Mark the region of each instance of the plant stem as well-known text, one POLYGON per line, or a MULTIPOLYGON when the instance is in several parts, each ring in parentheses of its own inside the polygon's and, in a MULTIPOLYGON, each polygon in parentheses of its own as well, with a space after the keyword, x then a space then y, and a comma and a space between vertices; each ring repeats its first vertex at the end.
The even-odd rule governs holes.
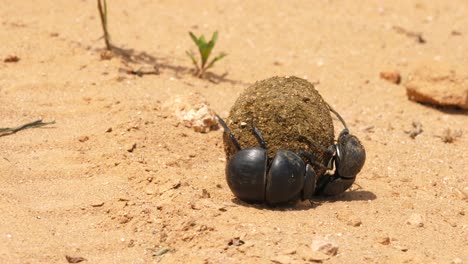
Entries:
POLYGON ((107 27, 107 7, 106 0, 102 0, 103 1, 103 5, 100 0, 97 0, 99 13, 100 15, 101 23, 103 30, 104 34, 104 38, 106 46, 106 49, 110 51, 112 48, 112 46, 110 42, 110 39, 107 27))

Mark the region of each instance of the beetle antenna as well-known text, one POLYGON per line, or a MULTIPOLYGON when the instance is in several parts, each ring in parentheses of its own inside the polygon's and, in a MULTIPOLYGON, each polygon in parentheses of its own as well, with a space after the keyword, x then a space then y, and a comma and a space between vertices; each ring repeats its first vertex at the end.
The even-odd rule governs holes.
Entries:
POLYGON ((330 111, 335 114, 335 115, 341 122, 347 131, 349 131, 348 127, 347 127, 346 123, 339 113, 327 103, 328 106, 330 111))
POLYGON ((239 151, 241 150, 240 144, 238 142, 235 138, 231 131, 228 127, 224 120, 216 114, 216 118, 219 123, 223 128, 225 133, 228 135, 236 149, 239 151))

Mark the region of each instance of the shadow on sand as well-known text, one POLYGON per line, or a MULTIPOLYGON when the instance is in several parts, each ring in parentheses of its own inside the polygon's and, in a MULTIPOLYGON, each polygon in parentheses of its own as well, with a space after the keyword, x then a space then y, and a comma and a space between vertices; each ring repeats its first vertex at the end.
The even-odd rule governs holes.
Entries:
MULTIPOLYGON (((133 72, 131 70, 130 73, 137 75, 141 77, 145 74, 158 74, 162 71, 166 70, 171 71, 177 79, 187 74, 193 75, 194 69, 187 67, 183 66, 175 65, 169 62, 168 58, 162 57, 156 57, 144 51, 138 51, 131 48, 127 48, 129 49, 112 46, 112 54, 119 58, 126 64, 132 63, 134 64, 151 65, 154 69, 154 73, 153 71, 146 73, 142 71, 137 70, 133 72)), ((222 83, 239 84, 248 84, 238 80, 233 80, 226 77, 230 74, 227 72, 220 74, 216 74, 208 71, 205 75, 204 79, 216 84, 222 83)), ((101 52, 104 50, 100 50, 101 52)))
POLYGON ((338 202, 363 201, 367 201, 374 200, 378 197, 374 193, 367 191, 359 190, 354 191, 349 191, 339 195, 330 197, 323 197, 321 196, 313 197, 313 199, 302 201, 295 202, 272 206, 262 203, 249 203, 241 201, 237 198, 233 198, 231 201, 235 204, 241 206, 254 208, 260 210, 285 211, 301 211, 313 209, 324 204, 338 202))
POLYGON ((454 115, 468 115, 468 109, 463 109, 459 107, 455 106, 440 106, 427 103, 416 102, 419 104, 424 106, 425 107, 437 110, 440 112, 447 114, 454 115))

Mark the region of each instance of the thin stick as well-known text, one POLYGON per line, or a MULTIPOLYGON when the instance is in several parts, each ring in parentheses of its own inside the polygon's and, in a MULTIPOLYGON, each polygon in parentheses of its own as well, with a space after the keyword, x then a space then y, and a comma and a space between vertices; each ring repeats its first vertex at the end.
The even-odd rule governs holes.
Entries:
POLYGON ((102 26, 104 34, 104 38, 107 50, 109 50, 109 52, 112 48, 112 46, 110 42, 110 38, 107 27, 107 7, 106 0, 103 0, 104 8, 102 5, 101 0, 97 0, 98 4, 98 8, 100 16, 102 26))
POLYGON ((48 122, 44 122, 41 120, 37 120, 32 122, 24 124, 20 126, 12 128, 0 128, 0 137, 8 135, 13 134, 21 130, 23 130, 29 128, 41 127, 47 125, 51 124, 55 124, 55 121, 48 122))

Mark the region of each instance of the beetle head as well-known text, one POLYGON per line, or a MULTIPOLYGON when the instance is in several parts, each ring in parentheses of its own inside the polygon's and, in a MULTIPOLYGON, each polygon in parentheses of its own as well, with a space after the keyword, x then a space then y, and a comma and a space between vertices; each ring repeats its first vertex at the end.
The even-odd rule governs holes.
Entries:
POLYGON ((365 149, 356 136, 349 134, 348 129, 344 129, 340 134, 336 146, 336 169, 339 175, 344 178, 354 178, 360 171, 365 163, 366 155, 365 149))

